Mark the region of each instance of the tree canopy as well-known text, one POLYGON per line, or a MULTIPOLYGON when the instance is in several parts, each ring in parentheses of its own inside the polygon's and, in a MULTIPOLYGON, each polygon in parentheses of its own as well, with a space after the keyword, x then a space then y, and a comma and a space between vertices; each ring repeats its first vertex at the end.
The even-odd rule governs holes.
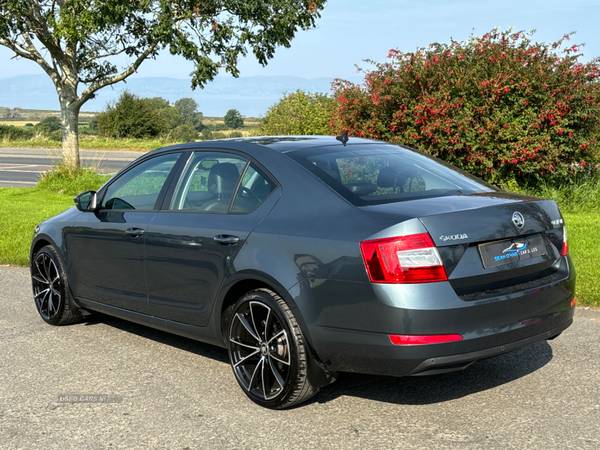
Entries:
POLYGON ((239 111, 235 109, 231 109, 227 111, 224 117, 224 123, 227 127, 235 129, 240 128, 244 125, 243 117, 239 111))
POLYGON ((394 49, 389 52, 389 62, 375 65, 375 70, 366 72, 364 84, 358 85, 338 80, 335 96, 334 126, 336 133, 346 128, 355 136, 387 140, 416 147, 495 183, 513 181, 521 184, 562 183, 577 176, 584 175, 600 162, 600 58, 584 63, 579 62, 582 46, 570 43, 571 33, 551 44, 532 42, 532 33, 509 30, 501 31, 496 28, 480 37, 473 36, 465 42, 435 43, 407 54, 394 49))
POLYGON ((176 0, 132 0, 125 2, 109 0, 0 0, 0 44, 12 50, 16 56, 36 62, 53 81, 60 101, 63 129, 63 148, 67 164, 79 165, 77 118, 82 105, 101 88, 124 80, 135 72, 144 60, 156 57, 161 50, 166 49, 173 55, 179 55, 194 63, 191 81, 192 88, 201 87, 214 78, 221 69, 238 77, 238 60, 251 51, 259 62, 265 66, 278 46, 289 47, 297 30, 313 27, 326 0, 280 0, 276 1, 250 0, 176 0), (125 56, 127 63, 119 64, 119 56, 125 56))
POLYGON ((259 133, 266 135, 329 135, 333 133, 330 125, 331 117, 335 103, 334 99, 323 93, 311 93, 298 90, 293 93, 285 94, 283 98, 269 108, 260 126, 259 133))

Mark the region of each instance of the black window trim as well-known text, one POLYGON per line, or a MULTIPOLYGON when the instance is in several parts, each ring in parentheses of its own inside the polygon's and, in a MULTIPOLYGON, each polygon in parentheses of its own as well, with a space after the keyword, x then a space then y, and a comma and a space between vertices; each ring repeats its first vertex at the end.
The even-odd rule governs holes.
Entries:
MULTIPOLYGON (((318 180, 329 189, 334 192, 350 204, 357 207, 374 206, 381 204, 399 203, 413 199, 381 199, 377 201, 367 201, 352 193, 341 183, 314 164, 307 159, 313 155, 342 153, 347 150, 351 151, 353 146, 359 147, 366 147, 370 145, 379 145, 383 142, 361 143, 353 144, 349 144, 341 150, 340 147, 326 146, 313 147, 285 153, 289 157, 309 172, 318 180), (330 150, 326 147, 332 147, 330 150)), ((398 144, 386 143, 388 145, 411 151, 434 161, 455 171, 459 172, 464 176, 498 193, 499 189, 483 180, 440 159, 417 149, 398 144)))
POLYGON ((171 181, 171 185, 162 202, 157 212, 195 214, 217 214, 244 215, 252 213, 262 205, 281 185, 277 179, 259 162, 249 154, 235 149, 215 147, 204 147, 196 149, 186 149, 182 151, 189 152, 189 155, 178 174, 176 180, 171 181), (169 208, 176 188, 179 183, 187 165, 195 153, 212 153, 229 153, 237 155, 246 159, 246 164, 240 175, 229 205, 227 211, 212 211, 190 210, 174 210, 169 208), (231 211, 235 199, 245 173, 252 163, 255 165, 259 174, 268 179, 276 186, 263 201, 252 210, 245 212, 237 212, 231 211))
POLYGON ((106 183, 100 190, 98 197, 99 199, 98 204, 102 206, 104 202, 104 197, 109 187, 119 180, 123 176, 141 164, 152 159, 174 153, 180 153, 180 155, 173 166, 159 193, 154 205, 152 209, 109 209, 100 207, 98 212, 114 211, 125 212, 131 212, 135 211, 140 212, 154 212, 159 211, 159 208, 172 182, 172 180, 180 169, 180 163, 186 156, 189 158, 188 150, 177 149, 172 151, 156 154, 149 155, 126 167, 127 170, 123 170, 118 176, 106 183))

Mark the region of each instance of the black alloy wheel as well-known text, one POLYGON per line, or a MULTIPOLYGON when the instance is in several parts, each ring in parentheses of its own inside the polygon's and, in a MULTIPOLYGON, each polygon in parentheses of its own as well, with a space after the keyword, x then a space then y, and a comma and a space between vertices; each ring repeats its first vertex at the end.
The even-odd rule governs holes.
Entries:
POLYGON ((45 246, 38 251, 34 257, 31 269, 32 283, 35 304, 38 312, 44 321, 52 325, 63 325, 75 322, 81 317, 78 313, 71 311, 71 303, 68 285, 61 261, 55 249, 51 246, 45 246))
POLYGON ((315 391, 307 377, 306 350, 300 330, 291 312, 281 297, 267 289, 258 289, 247 294, 239 300, 234 309, 230 322, 228 340, 230 362, 237 381, 250 399, 259 405, 274 409, 282 409, 302 402, 313 396, 315 391))

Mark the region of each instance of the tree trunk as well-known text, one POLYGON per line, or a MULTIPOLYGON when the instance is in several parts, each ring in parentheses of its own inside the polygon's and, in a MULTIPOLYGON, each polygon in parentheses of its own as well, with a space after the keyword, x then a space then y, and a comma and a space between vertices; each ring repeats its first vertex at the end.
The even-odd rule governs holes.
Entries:
POLYGON ((61 101, 62 135, 63 163, 67 166, 73 168, 80 168, 80 163, 78 132, 79 106, 72 106, 76 103, 73 101, 67 102, 61 101))

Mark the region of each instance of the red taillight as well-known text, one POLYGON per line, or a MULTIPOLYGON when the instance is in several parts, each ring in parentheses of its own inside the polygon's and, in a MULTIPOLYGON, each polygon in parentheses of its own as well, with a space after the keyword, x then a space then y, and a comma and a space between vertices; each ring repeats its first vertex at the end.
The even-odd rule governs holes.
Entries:
POLYGON ((457 341, 462 340, 462 336, 455 334, 451 334, 449 335, 389 335, 392 344, 397 345, 416 345, 431 344, 449 342, 457 341))
POLYGON ((378 283, 416 283, 446 281, 447 276, 437 249, 428 233, 418 234, 389 238, 366 241, 360 243, 362 255, 371 281, 378 283))
POLYGON ((573 308, 576 304, 576 298, 573 298, 571 302, 571 308, 573 308))
POLYGON ((561 255, 564 256, 568 255, 569 250, 568 249, 568 243, 566 227, 563 227, 563 242, 561 255))

